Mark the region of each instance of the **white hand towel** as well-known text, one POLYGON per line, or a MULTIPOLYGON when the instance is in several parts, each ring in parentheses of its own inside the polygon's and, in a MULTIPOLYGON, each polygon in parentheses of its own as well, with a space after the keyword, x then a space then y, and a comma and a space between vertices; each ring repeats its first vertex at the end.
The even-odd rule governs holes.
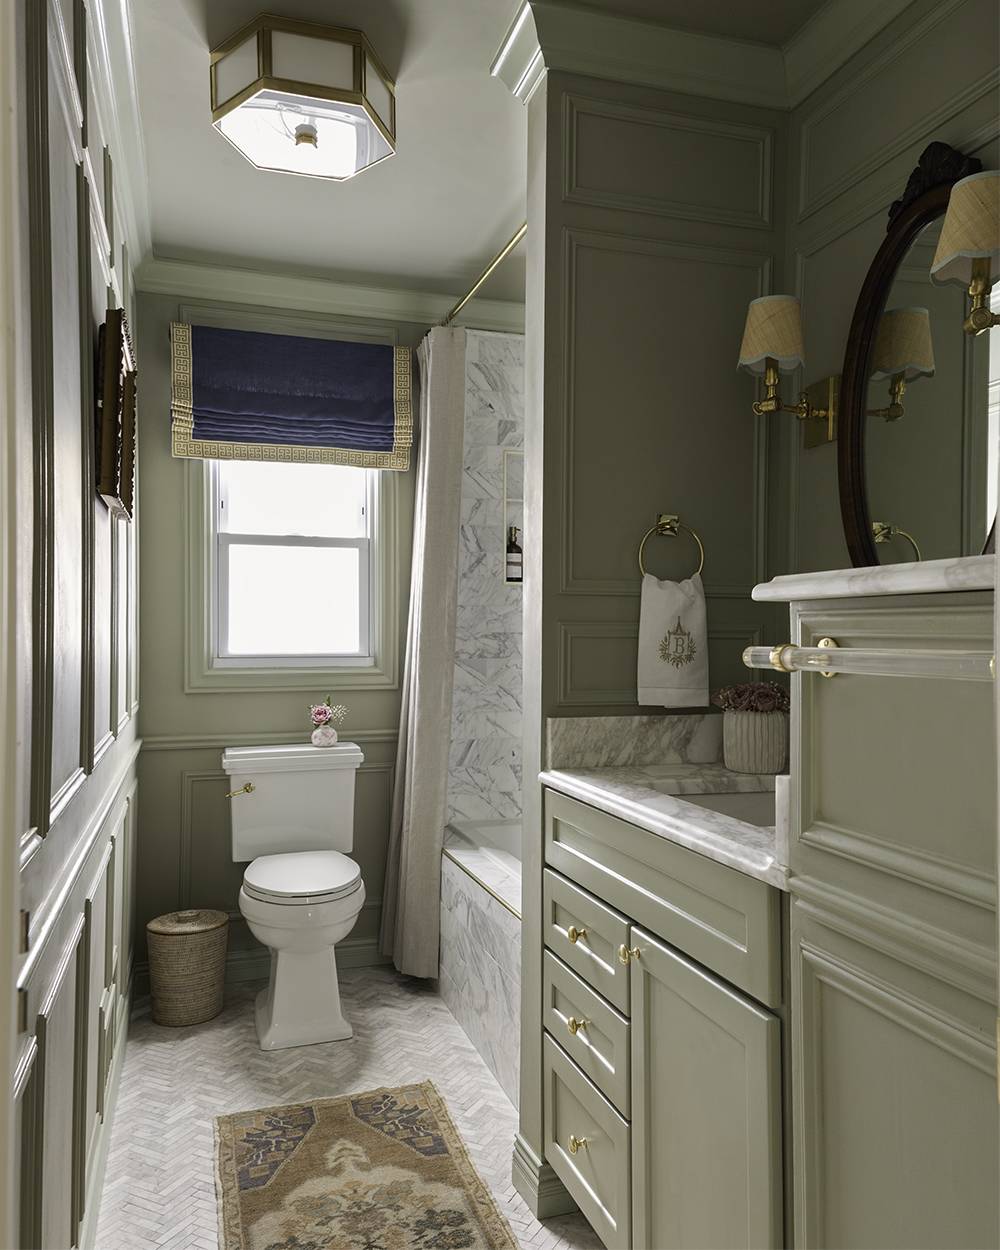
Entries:
POLYGON ((706 605, 700 574, 681 582, 662 581, 646 573, 642 578, 638 655, 638 704, 668 707, 705 707, 709 705, 709 683, 706 605))

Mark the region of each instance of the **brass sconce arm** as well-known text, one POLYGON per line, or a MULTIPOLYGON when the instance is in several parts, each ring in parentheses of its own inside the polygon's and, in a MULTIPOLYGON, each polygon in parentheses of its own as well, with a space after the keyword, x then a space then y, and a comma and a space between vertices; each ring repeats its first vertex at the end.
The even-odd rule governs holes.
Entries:
POLYGON ((793 414, 800 420, 829 421, 834 414, 831 408, 815 407, 809 399, 808 392, 804 390, 800 392, 798 404, 789 404, 783 401, 779 395, 780 377, 776 361, 768 356, 765 363, 764 383, 765 391, 764 399, 754 402, 752 408, 755 415, 765 415, 777 412, 787 412, 793 414))
POLYGON ((992 312, 989 305, 990 277, 990 258, 979 258, 972 261, 972 276, 968 289, 971 302, 967 316, 963 324, 964 332, 970 335, 977 335, 995 326, 1000 325, 1000 315, 992 312))
POLYGON ((890 404, 886 407, 866 410, 866 415, 882 418, 888 422, 899 420, 904 414, 902 399, 906 389, 906 382, 904 373, 893 375, 890 386, 890 404))

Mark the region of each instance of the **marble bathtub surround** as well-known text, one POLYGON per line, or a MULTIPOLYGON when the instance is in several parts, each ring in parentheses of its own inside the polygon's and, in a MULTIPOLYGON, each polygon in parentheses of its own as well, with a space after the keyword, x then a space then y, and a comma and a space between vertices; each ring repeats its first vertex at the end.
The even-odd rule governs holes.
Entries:
POLYGON ((511 1101, 517 1105, 519 1076, 521 921, 510 909, 496 900, 446 852, 442 860, 441 903, 441 959, 438 989, 444 1001, 511 1101))
POLYGON ((993 590, 995 573, 995 555, 982 555, 879 566, 865 567, 781 576, 755 587, 751 595, 755 601, 769 602, 932 592, 986 590, 993 590))
POLYGON ((699 768, 674 765, 642 768, 567 768, 545 771, 539 776, 542 784, 785 891, 788 887, 787 863, 779 857, 775 827, 758 825, 684 801, 683 795, 730 795, 774 790, 775 777, 731 773, 719 764, 699 768))
POLYGON ((719 762, 722 755, 722 719, 720 713, 684 713, 655 716, 630 716, 551 718, 547 721, 547 766, 553 769, 640 766, 651 764, 688 763, 702 764, 719 762))
POLYGON ((449 829, 445 835, 443 854, 463 870, 519 920, 521 916, 521 876, 505 869, 500 861, 481 846, 474 843, 457 830, 449 829))
POLYGON ((511 819, 521 815, 522 585, 505 581, 506 525, 522 525, 519 473, 523 443, 523 337, 515 335, 468 331, 466 343, 464 436, 452 718, 448 773, 447 820, 511 819))

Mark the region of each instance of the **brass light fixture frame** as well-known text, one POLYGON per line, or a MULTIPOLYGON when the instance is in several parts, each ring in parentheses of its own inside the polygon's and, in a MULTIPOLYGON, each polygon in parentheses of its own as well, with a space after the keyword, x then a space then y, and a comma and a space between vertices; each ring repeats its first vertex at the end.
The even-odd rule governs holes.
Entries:
POLYGON ((976 336, 1000 324, 1000 314, 993 313, 990 307, 991 266, 989 257, 973 259, 971 279, 968 289, 970 300, 969 310, 962 327, 967 335, 976 336))
POLYGON ((363 32, 356 29, 337 27, 262 13, 210 51, 210 81, 212 121, 217 122, 261 91, 266 90, 361 106, 389 145, 391 151, 365 168, 369 168, 396 153, 396 112, 395 83, 363 32), (353 49, 353 90, 337 89, 314 83, 276 77, 273 72, 272 35, 275 31, 351 45, 353 49), (257 78, 224 101, 218 99, 216 67, 221 60, 253 36, 257 41, 257 78), (367 97, 367 64, 370 60, 386 87, 391 103, 391 120, 387 123, 383 121, 367 97))
POLYGON ((752 407, 755 415, 766 415, 778 412, 787 412, 796 416, 803 424, 805 448, 813 448, 835 440, 837 436, 836 418, 840 379, 839 375, 833 375, 811 384, 800 392, 797 404, 789 404, 783 401, 780 395, 780 375, 777 362, 774 358, 766 357, 763 379, 765 394, 763 399, 754 402, 752 407))

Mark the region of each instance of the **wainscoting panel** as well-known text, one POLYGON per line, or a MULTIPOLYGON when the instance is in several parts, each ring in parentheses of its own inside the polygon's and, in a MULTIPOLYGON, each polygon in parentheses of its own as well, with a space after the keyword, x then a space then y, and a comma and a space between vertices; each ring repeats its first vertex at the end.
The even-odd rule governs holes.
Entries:
POLYGON ((581 95, 564 96, 565 157, 564 199, 579 204, 717 224, 767 228, 771 223, 773 132, 767 128, 652 109, 581 95))

